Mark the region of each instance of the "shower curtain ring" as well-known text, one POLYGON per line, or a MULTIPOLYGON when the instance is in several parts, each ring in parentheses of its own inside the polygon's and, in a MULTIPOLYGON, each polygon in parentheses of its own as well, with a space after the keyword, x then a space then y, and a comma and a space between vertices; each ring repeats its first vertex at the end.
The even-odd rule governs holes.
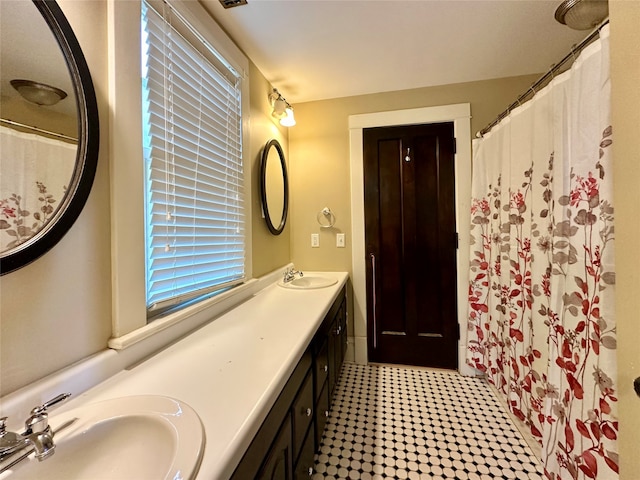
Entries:
POLYGON ((576 52, 577 44, 573 44, 571 48, 571 53, 573 61, 574 62, 575 62, 577 58, 576 56, 576 52))

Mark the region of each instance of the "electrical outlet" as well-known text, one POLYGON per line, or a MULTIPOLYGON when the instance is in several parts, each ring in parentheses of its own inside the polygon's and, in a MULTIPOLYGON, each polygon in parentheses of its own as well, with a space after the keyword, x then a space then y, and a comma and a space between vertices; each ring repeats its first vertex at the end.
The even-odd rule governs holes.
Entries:
POLYGON ((336 247, 341 248, 345 248, 345 234, 343 233, 339 233, 337 234, 336 235, 336 247))
POLYGON ((320 247, 319 234, 315 233, 313 234, 311 234, 311 247, 316 248, 320 247))

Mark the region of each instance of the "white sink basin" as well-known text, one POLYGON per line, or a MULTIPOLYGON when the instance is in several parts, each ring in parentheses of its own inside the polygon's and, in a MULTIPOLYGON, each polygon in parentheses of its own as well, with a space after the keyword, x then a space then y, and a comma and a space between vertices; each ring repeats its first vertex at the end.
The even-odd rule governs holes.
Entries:
POLYGON ((289 282, 280 281, 278 285, 284 288, 293 289, 313 289, 324 288, 333 285, 338 282, 337 278, 313 275, 296 278, 289 282))
POLYGON ((54 438, 56 446, 55 454, 39 463, 32 456, 1 476, 12 480, 42 478, 53 480, 90 479, 95 480, 132 479, 167 480, 194 479, 201 462, 205 440, 203 426, 196 412, 183 402, 171 398, 159 396, 131 396, 94 403, 50 417, 50 424, 54 432, 62 425, 74 419, 73 423, 56 434, 54 438))

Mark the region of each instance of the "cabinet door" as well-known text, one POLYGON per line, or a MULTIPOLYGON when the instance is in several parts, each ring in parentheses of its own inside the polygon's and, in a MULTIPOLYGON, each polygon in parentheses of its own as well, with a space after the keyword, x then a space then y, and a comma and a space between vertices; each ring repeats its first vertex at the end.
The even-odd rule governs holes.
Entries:
POLYGON ((335 384, 337 379, 336 364, 336 358, 338 354, 339 347, 338 346, 338 339, 336 334, 337 330, 337 326, 334 320, 330 325, 328 333, 328 365, 329 369, 328 374, 328 378, 329 396, 332 397, 335 384))
MULTIPOLYGON (((333 396, 334 387, 339 377, 344 357, 344 353, 346 346, 346 329, 340 315, 337 315, 329 330, 328 348, 329 376, 328 376, 330 391, 330 396, 333 396)), ((344 311, 342 308, 340 312, 344 311)))
POLYGON ((312 374, 310 370, 292 405, 293 431, 293 444, 294 460, 297 458, 302 447, 305 436, 313 420, 314 406, 312 374))
POLYGON ((309 479, 313 476, 314 470, 313 471, 314 463, 314 432, 312 428, 308 433, 300 453, 300 456, 296 465, 294 475, 294 480, 302 480, 309 479))
POLYGON ((293 474, 292 429, 290 416, 287 415, 267 456, 256 478, 258 480, 293 480, 293 474))
POLYGON ((328 351, 328 342, 325 336, 322 342, 322 346, 319 349, 318 353, 316 354, 314 366, 314 382, 315 400, 317 401, 320 394, 328 377, 329 368, 328 351))
POLYGON ((348 336, 347 333, 347 325, 346 304, 344 301, 340 310, 339 319, 341 327, 339 331, 339 335, 340 339, 339 343, 340 345, 340 359, 339 372, 340 370, 346 353, 348 336))
POLYGON ((317 452, 320 446, 323 434, 329 415, 329 389, 328 384, 325 384, 321 392, 318 401, 317 399, 315 418, 315 435, 316 443, 315 447, 317 452))
POLYGON ((336 344, 335 349, 335 359, 334 368, 336 377, 335 379, 336 383, 340 374, 344 356, 343 343, 346 339, 345 334, 344 336, 345 331, 343 319, 344 317, 344 303, 340 308, 336 316, 335 325, 334 329, 335 329, 336 344))

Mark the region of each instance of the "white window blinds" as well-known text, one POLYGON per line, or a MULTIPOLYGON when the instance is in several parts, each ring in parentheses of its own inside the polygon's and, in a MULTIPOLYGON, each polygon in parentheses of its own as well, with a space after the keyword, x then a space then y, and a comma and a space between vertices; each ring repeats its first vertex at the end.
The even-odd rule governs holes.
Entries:
POLYGON ((142 68, 143 142, 146 171, 146 219, 147 307, 150 314, 242 282, 245 275, 245 222, 242 153, 241 77, 171 5, 161 1, 157 10, 145 0, 142 5, 142 68))

